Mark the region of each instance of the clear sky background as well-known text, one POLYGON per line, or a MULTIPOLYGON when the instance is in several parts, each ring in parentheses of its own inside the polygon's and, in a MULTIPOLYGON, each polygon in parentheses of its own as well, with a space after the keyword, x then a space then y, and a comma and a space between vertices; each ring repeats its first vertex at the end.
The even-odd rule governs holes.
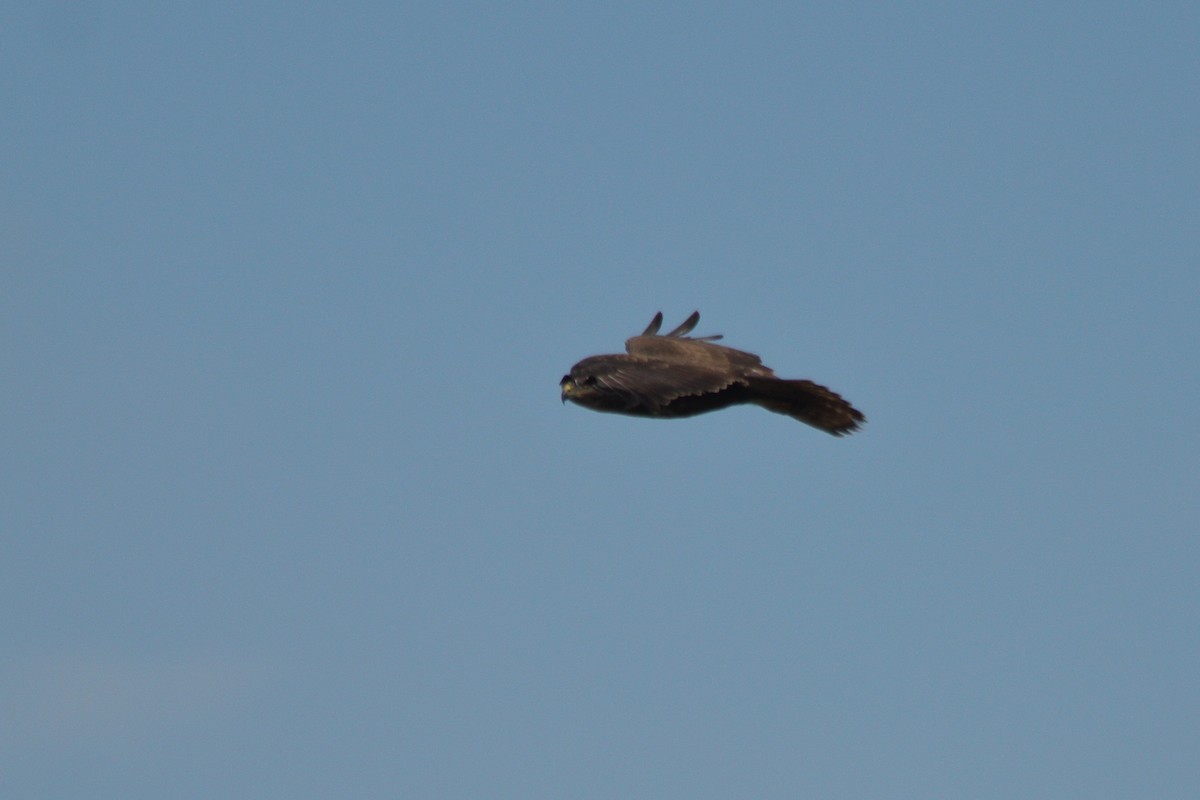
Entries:
POLYGON ((0 15, 0 478, 0 795, 13 798, 1191 798, 1200 784, 1200 13, 1197 3, 202 3, 9 3, 0 15), (661 308, 671 326, 699 308, 702 332, 758 353, 783 376, 812 378, 848 396, 871 420, 860 434, 841 440, 751 407, 680 421, 639 420, 560 406, 557 380, 579 357, 617 350, 661 308))

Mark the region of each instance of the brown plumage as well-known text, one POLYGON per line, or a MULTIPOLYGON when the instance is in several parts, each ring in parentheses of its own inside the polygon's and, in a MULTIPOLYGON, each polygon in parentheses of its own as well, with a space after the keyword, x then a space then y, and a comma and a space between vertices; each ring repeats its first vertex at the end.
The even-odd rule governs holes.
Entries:
POLYGON ((597 411, 662 418, 685 417, 740 404, 752 404, 786 415, 839 437, 857 430, 866 417, 833 391, 807 380, 780 379, 756 355, 712 343, 721 336, 687 337, 699 320, 699 312, 693 312, 679 327, 664 335, 657 334, 663 319, 660 311, 642 334, 626 340, 627 354, 595 355, 576 363, 560 382, 561 398, 597 411))

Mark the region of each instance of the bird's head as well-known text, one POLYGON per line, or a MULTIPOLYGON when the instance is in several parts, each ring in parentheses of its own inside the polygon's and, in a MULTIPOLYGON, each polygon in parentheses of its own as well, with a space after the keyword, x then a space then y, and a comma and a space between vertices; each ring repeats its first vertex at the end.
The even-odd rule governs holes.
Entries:
POLYGON ((577 374, 573 369, 572 373, 563 376, 560 382, 561 399, 564 404, 568 399, 587 406, 587 399, 594 395, 596 379, 594 375, 583 373, 577 374))
POLYGON ((564 403, 568 400, 591 410, 627 413, 637 404, 636 394, 625 385, 627 379, 622 376, 622 357, 600 356, 585 359, 574 365, 568 374, 563 376, 560 382, 561 398, 564 403))

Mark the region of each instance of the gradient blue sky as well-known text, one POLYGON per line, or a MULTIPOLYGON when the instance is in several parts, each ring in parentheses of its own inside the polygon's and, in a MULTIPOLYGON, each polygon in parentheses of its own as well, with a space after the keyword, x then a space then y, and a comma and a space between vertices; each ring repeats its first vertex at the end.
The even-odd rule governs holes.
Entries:
POLYGON ((1200 374, 1200 7, 1195 3, 414 3, 10 3, 0 15, 1 469, 0 795, 16 798, 1068 798, 1191 797, 1200 783, 1200 374), (867 429, 841 441, 755 408, 663 423, 560 407, 557 380, 578 357, 617 350, 661 308, 671 325, 700 308, 700 330, 759 353, 782 374, 827 382, 868 413, 867 429))

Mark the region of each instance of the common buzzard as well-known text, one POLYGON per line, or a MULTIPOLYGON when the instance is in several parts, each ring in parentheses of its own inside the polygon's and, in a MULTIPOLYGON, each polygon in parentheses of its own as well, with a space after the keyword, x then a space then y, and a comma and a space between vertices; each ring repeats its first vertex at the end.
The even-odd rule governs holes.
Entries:
POLYGON ((663 318, 660 311, 642 334, 626 340, 627 354, 596 355, 579 361, 561 381, 561 398, 593 410, 639 416, 666 418, 687 417, 740 404, 753 404, 791 417, 838 437, 857 430, 866 417, 835 392, 810 381, 780 379, 753 354, 712 343, 722 336, 687 337, 699 321, 699 312, 693 312, 679 327, 664 335, 658 334, 663 318))

